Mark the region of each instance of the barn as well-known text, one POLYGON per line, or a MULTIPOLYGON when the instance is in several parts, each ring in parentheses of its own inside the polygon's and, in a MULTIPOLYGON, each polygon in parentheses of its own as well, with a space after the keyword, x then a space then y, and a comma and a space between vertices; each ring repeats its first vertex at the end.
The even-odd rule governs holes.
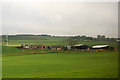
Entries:
POLYGON ((73 48, 73 49, 80 50, 87 50, 89 48, 88 45, 80 44, 76 44, 78 45, 74 45, 73 48))

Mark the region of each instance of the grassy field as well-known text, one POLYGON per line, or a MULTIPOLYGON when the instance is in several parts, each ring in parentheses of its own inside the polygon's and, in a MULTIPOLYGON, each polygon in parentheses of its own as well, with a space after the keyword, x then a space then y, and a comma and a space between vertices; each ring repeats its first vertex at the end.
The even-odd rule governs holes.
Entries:
POLYGON ((65 52, 53 53, 35 54, 31 55, 13 56, 7 56, 3 57, 2 62, 3 60, 3 78, 116 78, 118 74, 117 72, 118 70, 117 64, 118 62, 118 56, 117 52, 88 52, 72 51, 69 51, 65 52))
MULTIPOLYGON (((5 46, 5 43, 3 43, 2 50, 3 51, 2 54, 2 77, 5 78, 114 78, 118 77, 118 53, 114 51, 114 52, 96 52, 88 51, 90 52, 74 51, 56 51, 58 52, 44 50, 36 49, 21 49, 14 47, 23 44, 35 44, 54 45, 59 45, 63 46, 64 45, 68 45, 67 42, 64 41, 64 38, 50 38, 46 37, 48 38, 40 38, 40 40, 9 40, 9 46, 5 46)), ((85 44, 90 46, 94 45, 107 44, 111 46, 117 47, 118 44, 113 42, 97 42, 89 41, 85 41, 83 42, 78 42, 81 44, 85 44)))
MULTIPOLYGON (((28 44, 36 44, 47 45, 66 45, 68 43, 64 42, 65 38, 60 38, 62 37, 58 38, 60 37, 55 38, 57 37, 43 37, 41 38, 39 40, 37 39, 38 40, 34 39, 30 40, 32 39, 24 40, 9 40, 9 45, 15 45, 28 44), (61 44, 61 43, 62 43, 63 44, 61 44)), ((6 43, 3 43, 3 45, 6 45, 6 43)))

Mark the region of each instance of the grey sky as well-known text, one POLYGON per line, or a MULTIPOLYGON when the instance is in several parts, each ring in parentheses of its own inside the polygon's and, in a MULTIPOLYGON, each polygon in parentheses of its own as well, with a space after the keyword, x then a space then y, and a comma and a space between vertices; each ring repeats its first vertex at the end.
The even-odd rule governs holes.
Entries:
POLYGON ((99 34, 108 36, 109 37, 117 37, 118 33, 118 7, 117 2, 50 2, 26 2, 22 1, 24 2, 9 2, 3 3, 2 8, 2 22, 3 28, 2 30, 3 34, 16 34, 23 33, 40 34, 47 33, 45 34, 58 35, 80 35, 95 36, 99 34))

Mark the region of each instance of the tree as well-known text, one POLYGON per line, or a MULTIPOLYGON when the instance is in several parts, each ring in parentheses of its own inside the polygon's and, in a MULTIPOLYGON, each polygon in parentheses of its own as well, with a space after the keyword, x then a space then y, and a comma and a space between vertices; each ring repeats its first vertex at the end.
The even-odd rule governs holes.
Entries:
POLYGON ((86 40, 86 36, 82 35, 84 36, 81 36, 82 41, 83 40, 86 40))
POLYGON ((101 38, 102 41, 105 41, 106 40, 104 35, 102 35, 101 38))
POLYGON ((114 38, 110 38, 110 41, 113 42, 118 41, 114 38))
POLYGON ((68 37, 66 40, 66 41, 68 44, 68 45, 72 46, 78 43, 78 40, 74 37, 68 37))
POLYGON ((106 39, 104 35, 100 36, 102 35, 97 35, 97 40, 100 41, 105 41, 106 39))
POLYGON ((97 40, 100 41, 101 39, 101 35, 97 35, 97 40))

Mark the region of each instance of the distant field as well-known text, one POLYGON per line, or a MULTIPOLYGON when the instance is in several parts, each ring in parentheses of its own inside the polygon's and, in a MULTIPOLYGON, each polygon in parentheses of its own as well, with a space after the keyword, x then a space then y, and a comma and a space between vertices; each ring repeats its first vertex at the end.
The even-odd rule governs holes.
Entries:
POLYGON ((116 78, 118 74, 118 56, 117 52, 88 52, 72 51, 68 51, 68 52, 50 53, 38 54, 19 56, 6 56, 2 58, 3 64, 3 69, 2 67, 3 73, 3 78, 116 78))
MULTIPOLYGON (((67 37, 48 37, 34 36, 22 36, 16 37, 12 36, 14 37, 10 37, 8 43, 9 41, 9 46, 20 46, 22 44, 32 44, 47 45, 59 45, 64 46, 65 45, 69 45, 68 41, 67 40, 66 41, 67 37)), ((98 42, 100 41, 80 41, 76 43, 81 44, 83 44, 91 46, 93 45, 97 45, 104 44, 102 45, 106 44, 111 46, 116 47, 118 46, 117 42, 102 41, 98 42)), ((1 44, 4 46, 7 44, 4 42, 1 44)))
MULTIPOLYGON (((28 40, 24 39, 20 39, 16 40, 9 39, 9 45, 15 45, 28 44, 36 44, 47 45, 65 45, 68 43, 64 42, 65 38, 60 38, 62 37, 58 38, 60 37, 55 38, 57 37, 41 37, 43 38, 38 39, 40 38, 36 39, 32 38, 34 39, 26 39, 28 40), (61 44, 61 43, 62 43, 63 44, 61 44)), ((6 45, 6 43, 3 43, 3 45, 6 45)))
MULTIPOLYGON (((51 40, 41 40, 43 41, 39 40, 9 40, 9 45, 7 46, 20 46, 22 44, 30 44, 43 45, 59 45, 64 46, 65 45, 69 45, 66 41, 60 40, 56 41, 58 40, 53 41, 51 40)), ((117 43, 113 42, 99 42, 95 41, 97 42, 93 41, 81 41, 77 44, 83 44, 91 46, 96 45, 109 45, 117 48, 118 47, 118 43, 116 42, 117 43)), ((7 44, 3 43, 3 47, 4 46, 7 44)))

